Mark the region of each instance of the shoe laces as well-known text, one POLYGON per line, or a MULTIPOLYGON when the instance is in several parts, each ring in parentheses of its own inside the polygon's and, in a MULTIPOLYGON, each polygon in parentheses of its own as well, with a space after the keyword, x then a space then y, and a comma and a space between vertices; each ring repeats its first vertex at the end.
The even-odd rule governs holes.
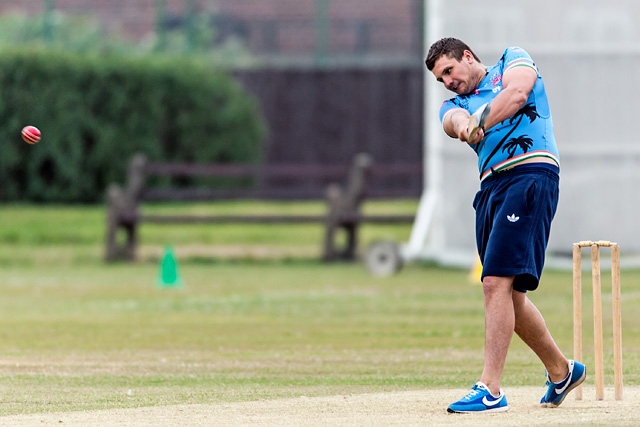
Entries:
POLYGON ((471 390, 463 399, 463 400, 470 401, 474 399, 479 393, 477 390, 471 390))
POLYGON ((483 388, 477 384, 475 384, 470 390, 464 398, 464 399, 469 400, 470 400, 477 395, 480 394, 481 390, 483 390, 483 388))

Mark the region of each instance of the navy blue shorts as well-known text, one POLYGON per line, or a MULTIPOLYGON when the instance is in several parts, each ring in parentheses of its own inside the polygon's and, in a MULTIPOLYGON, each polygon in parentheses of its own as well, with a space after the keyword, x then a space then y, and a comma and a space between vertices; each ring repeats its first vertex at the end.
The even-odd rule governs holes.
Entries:
POLYGON ((496 276, 500 277, 515 276, 514 289, 523 292, 537 289, 542 272, 552 220, 557 208, 559 193, 559 170, 556 166, 547 164, 525 164, 495 174, 485 179, 475 197, 473 203, 476 214, 476 243, 483 267, 482 276, 496 276))

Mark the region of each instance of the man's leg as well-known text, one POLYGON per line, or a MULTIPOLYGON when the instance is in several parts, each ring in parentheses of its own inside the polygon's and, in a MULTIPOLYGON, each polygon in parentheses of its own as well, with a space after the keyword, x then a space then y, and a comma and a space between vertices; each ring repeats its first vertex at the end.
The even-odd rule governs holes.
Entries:
POLYGON ((483 280, 485 311, 485 333, 484 368, 480 381, 486 385, 495 397, 500 393, 500 382, 509 346, 515 327, 515 316, 513 297, 513 277, 499 277, 487 276, 483 280))
POLYGON ((484 277, 483 283, 485 306, 485 356, 483 373, 480 381, 474 385, 466 396, 450 405, 446 410, 451 413, 480 412, 502 412, 509 409, 506 397, 500 390, 500 381, 508 349, 515 328, 515 316, 512 297, 512 292, 513 277, 484 277))
POLYGON ((563 380, 568 375, 568 361, 556 344, 547 327, 543 317, 537 308, 528 298, 524 292, 513 291, 513 305, 515 312, 515 332, 534 352, 540 359, 544 365, 551 381, 556 382, 563 380))
POLYGON ((514 307, 516 315, 516 322, 515 331, 522 339, 538 356, 547 370, 548 381, 547 386, 547 391, 540 401, 542 407, 556 407, 560 405, 568 394, 582 383, 586 376, 586 367, 578 361, 569 361, 562 353, 553 339, 540 312, 524 293, 513 291, 513 297, 514 307))

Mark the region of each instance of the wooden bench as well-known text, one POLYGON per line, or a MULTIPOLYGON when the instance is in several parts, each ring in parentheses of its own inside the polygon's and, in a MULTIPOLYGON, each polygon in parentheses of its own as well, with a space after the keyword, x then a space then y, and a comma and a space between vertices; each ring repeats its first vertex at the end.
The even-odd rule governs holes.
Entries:
MULTIPOLYGON (((105 260, 110 261, 125 260, 132 261, 136 259, 137 227, 141 222, 154 223, 323 223, 325 227, 322 255, 325 261, 342 260, 353 260, 356 256, 358 227, 363 223, 407 223, 413 221, 413 215, 363 215, 360 209, 367 192, 367 188, 372 170, 372 159, 365 153, 356 156, 351 166, 333 165, 275 165, 166 163, 150 162, 142 153, 133 157, 128 167, 127 183, 124 187, 114 184, 107 189, 107 218, 105 260), (260 188, 259 182, 269 179, 302 180, 310 177, 346 179, 344 187, 335 183, 326 185, 324 197, 327 209, 324 215, 176 215, 140 214, 140 206, 143 201, 181 201, 247 199, 298 199, 313 198, 313 193, 288 189, 260 188), (246 179, 255 185, 242 188, 149 188, 149 179, 153 177, 204 177, 246 179), (336 238, 339 231, 346 232, 343 247, 338 247, 336 238), (123 240, 118 238, 123 230, 125 235, 123 240)), ((420 165, 395 165, 377 172, 381 175, 397 175, 421 173, 420 165)))

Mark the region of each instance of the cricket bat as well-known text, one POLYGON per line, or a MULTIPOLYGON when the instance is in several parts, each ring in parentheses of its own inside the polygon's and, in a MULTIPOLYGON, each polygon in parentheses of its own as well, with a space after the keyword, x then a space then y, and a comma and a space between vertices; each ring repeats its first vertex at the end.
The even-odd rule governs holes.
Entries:
POLYGON ((469 136, 468 141, 472 141, 480 129, 484 130, 484 126, 487 118, 490 112, 490 103, 484 104, 473 113, 470 118, 468 128, 469 136))

